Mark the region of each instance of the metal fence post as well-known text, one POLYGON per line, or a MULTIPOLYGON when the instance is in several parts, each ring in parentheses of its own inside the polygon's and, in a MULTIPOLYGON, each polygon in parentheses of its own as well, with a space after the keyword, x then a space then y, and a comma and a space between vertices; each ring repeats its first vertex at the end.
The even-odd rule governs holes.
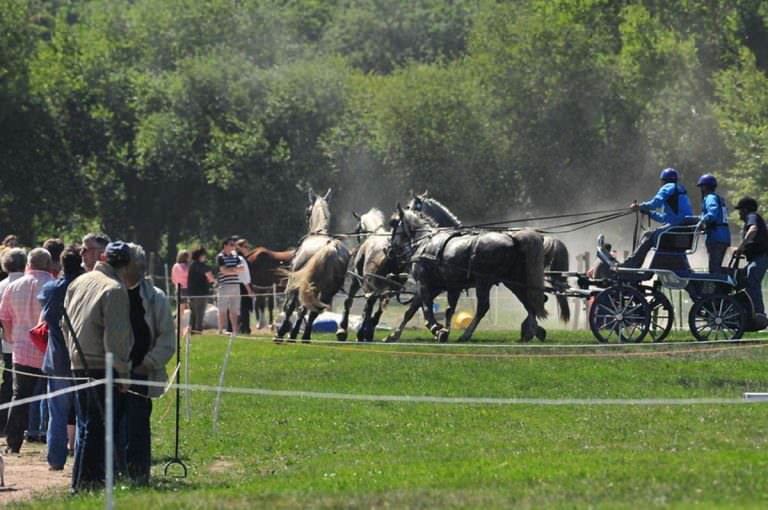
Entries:
POLYGON ((107 352, 105 359, 106 374, 105 391, 105 485, 106 509, 111 510, 113 506, 114 458, 113 456, 114 444, 113 386, 114 382, 113 369, 113 353, 107 352))

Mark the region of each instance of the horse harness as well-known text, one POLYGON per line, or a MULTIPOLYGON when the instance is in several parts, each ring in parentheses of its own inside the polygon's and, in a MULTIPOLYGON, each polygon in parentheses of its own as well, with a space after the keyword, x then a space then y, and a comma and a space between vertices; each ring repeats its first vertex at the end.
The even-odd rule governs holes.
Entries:
POLYGON ((425 261, 431 263, 435 268, 441 264, 447 264, 444 260, 444 253, 448 243, 452 240, 456 238, 468 235, 472 235, 471 248, 469 259, 466 270, 467 278, 471 278, 472 274, 472 268, 476 255, 478 240, 478 236, 479 232, 475 231, 469 231, 457 230, 449 233, 439 245, 435 253, 430 253, 423 250, 415 255, 411 260, 412 262, 419 261, 425 261))

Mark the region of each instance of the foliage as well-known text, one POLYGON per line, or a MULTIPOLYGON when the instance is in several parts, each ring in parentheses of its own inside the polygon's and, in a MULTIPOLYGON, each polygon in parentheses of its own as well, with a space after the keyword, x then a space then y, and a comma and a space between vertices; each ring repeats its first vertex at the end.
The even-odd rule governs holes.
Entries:
POLYGON ((750 195, 758 200, 758 204, 768 204, 768 76, 757 68, 755 58, 748 50, 742 50, 739 66, 724 71, 717 76, 716 83, 719 101, 718 108, 721 125, 728 145, 734 154, 735 163, 728 175, 728 183, 736 196, 750 195))
POLYGON ((96 227, 171 257, 180 243, 215 240, 234 233, 277 249, 296 243, 303 233, 304 193, 309 186, 335 188, 336 230, 345 230, 351 207, 360 211, 374 205, 389 211, 411 191, 427 189, 467 220, 499 220, 514 210, 554 213, 623 205, 654 191, 658 169, 675 165, 690 188, 700 173, 716 172, 730 197, 747 192, 766 199, 764 86, 768 59, 767 7, 760 0, 659 2, 650 0, 524 0, 513 2, 430 0, 383 2, 372 0, 204 0, 57 0, 3 0, 0 6, 0 158, 0 235, 14 231, 29 245, 51 235, 73 238, 96 227))

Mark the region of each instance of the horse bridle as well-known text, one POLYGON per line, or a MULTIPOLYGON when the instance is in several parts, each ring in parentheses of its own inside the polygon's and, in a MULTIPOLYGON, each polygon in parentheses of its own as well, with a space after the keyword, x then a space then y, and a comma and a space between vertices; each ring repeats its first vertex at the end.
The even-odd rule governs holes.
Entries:
POLYGON ((384 250, 387 258, 406 262, 410 262, 413 255, 419 248, 422 242, 431 236, 431 232, 417 239, 415 237, 414 232, 411 228, 403 219, 404 214, 402 209, 398 204, 398 218, 392 222, 392 227, 389 246, 384 250), (404 233, 408 240, 408 244, 401 248, 394 242, 400 225, 403 227, 404 233))

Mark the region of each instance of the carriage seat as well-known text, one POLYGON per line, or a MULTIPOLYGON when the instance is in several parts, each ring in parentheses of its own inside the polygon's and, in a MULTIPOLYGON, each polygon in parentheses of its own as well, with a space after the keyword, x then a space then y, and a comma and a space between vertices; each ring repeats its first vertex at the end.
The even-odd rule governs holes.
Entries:
POLYGON ((657 247, 657 251, 674 252, 686 252, 692 249, 694 240, 694 231, 692 226, 681 226, 669 227, 665 232, 660 235, 657 247))
POLYGON ((691 272, 687 254, 693 248, 695 232, 693 227, 689 225, 680 225, 682 226, 667 227, 665 231, 661 233, 650 266, 651 269, 667 269, 679 272, 691 272))

